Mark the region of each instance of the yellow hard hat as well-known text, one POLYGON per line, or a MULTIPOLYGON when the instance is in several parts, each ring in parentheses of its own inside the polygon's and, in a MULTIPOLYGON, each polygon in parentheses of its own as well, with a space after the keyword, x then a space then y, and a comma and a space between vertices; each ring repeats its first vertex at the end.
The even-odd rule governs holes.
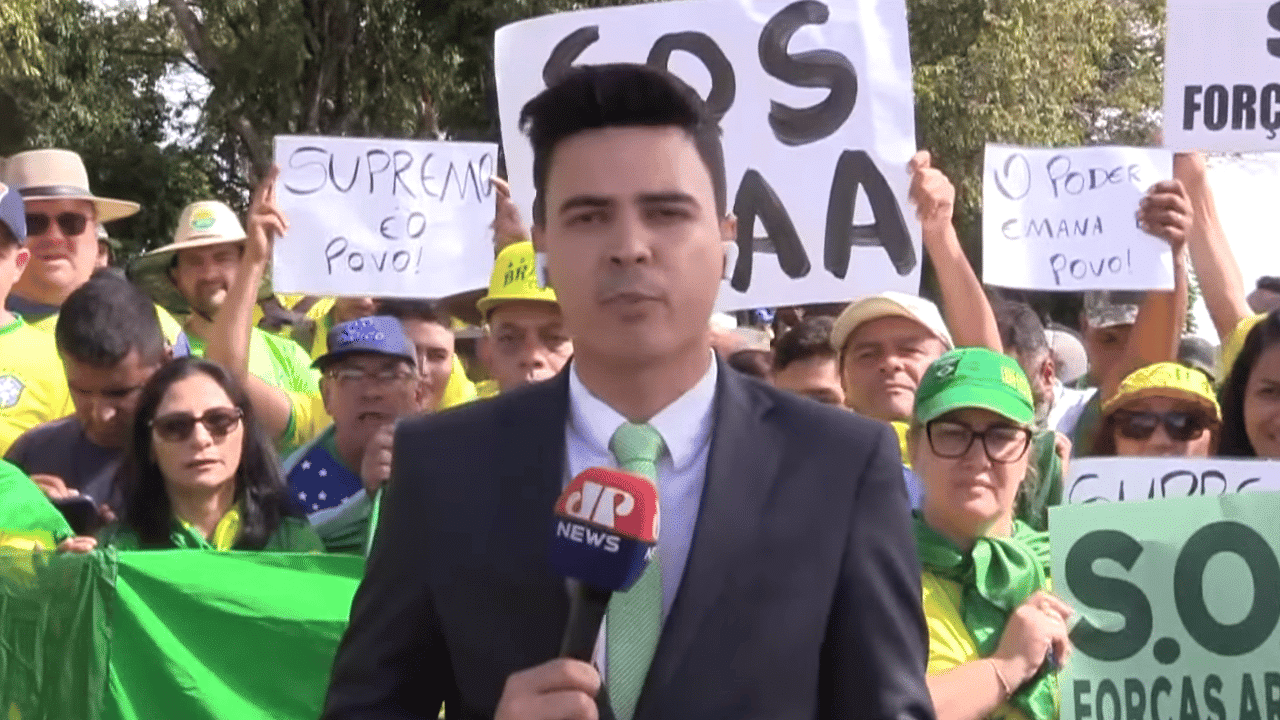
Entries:
POLYGON ((482 316, 486 319, 493 308, 502 303, 512 301, 537 301, 558 303, 554 290, 539 287, 536 269, 535 252, 531 242, 525 241, 506 246, 496 258, 487 295, 479 300, 476 306, 482 316))
POLYGON ((1123 405, 1133 400, 1145 397, 1170 397, 1191 402, 1202 406, 1216 420, 1221 420, 1221 411, 1211 384, 1203 372, 1175 362, 1161 362, 1141 368, 1125 377, 1115 395, 1103 404, 1103 416, 1109 415, 1123 405))

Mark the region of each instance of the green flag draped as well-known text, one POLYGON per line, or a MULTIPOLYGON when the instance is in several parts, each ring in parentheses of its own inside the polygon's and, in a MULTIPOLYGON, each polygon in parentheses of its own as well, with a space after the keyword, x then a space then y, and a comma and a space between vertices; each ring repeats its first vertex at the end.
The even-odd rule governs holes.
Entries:
MULTIPOLYGON (((347 622, 351 600, 363 572, 363 559, 356 556, 190 551, 108 551, 37 559, 36 583, 0 581, 0 673, 9 680, 0 687, 0 717, 35 718, 104 718, 108 720, 173 717, 195 720, 206 718, 316 718, 319 713, 334 653, 347 622)), ((21 563, 0 556, 0 579, 22 574, 21 563)), ((29 555, 24 558, 28 575, 33 564, 29 555)))

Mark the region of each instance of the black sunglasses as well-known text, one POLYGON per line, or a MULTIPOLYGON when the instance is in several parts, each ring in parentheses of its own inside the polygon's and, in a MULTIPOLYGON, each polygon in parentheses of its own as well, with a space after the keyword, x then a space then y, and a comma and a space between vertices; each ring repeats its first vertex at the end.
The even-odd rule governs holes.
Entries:
POLYGON ((51 221, 55 221, 64 235, 69 236, 78 235, 84 231, 88 222, 88 217, 84 214, 72 212, 64 212, 52 217, 48 215, 31 213, 26 214, 26 222, 28 235, 36 236, 45 234, 49 229, 51 221))
POLYGON ((213 439, 221 439, 227 436, 241 420, 243 413, 239 408, 213 408, 198 417, 186 412, 176 412, 157 417, 150 421, 149 425, 160 439, 169 442, 183 442, 191 437, 197 422, 203 425, 213 439))
POLYGON ((1175 411, 1161 413, 1121 410, 1113 414, 1116 430, 1125 438, 1137 441, 1146 441, 1152 436, 1159 425, 1163 424, 1166 433, 1173 441, 1184 442, 1197 439, 1210 424, 1202 415, 1193 412, 1175 411))

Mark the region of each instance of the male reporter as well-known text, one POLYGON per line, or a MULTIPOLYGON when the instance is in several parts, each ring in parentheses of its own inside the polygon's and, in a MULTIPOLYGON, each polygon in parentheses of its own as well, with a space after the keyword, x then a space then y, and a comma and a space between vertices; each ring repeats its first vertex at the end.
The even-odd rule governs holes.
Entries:
POLYGON ((577 69, 526 105, 521 120, 534 146, 535 244, 544 253, 575 350, 574 360, 558 377, 443 414, 403 422, 397 431, 394 467, 366 577, 353 603, 350 626, 337 654, 324 718, 434 718, 442 702, 450 718, 866 718, 870 720, 933 720, 925 679, 926 642, 919 578, 896 440, 885 426, 745 379, 713 357, 706 329, 736 226, 726 213, 726 181, 718 127, 695 92, 665 72, 632 64, 577 69), (555 500, 567 482, 587 467, 647 467, 658 488, 661 517, 656 557, 631 591, 613 595, 593 664, 556 658, 570 609, 566 582, 552 571, 548 552, 555 500), (647 438, 647 460, 635 463, 631 439, 647 438))

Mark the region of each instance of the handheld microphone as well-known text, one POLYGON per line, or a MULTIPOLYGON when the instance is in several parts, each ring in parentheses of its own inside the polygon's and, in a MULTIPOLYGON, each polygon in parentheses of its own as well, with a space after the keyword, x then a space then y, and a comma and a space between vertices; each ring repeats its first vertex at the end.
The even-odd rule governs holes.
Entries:
POLYGON ((658 492, 651 479, 616 469, 595 467, 586 470, 572 480, 557 500, 550 557, 553 567, 558 573, 576 581, 572 595, 569 620, 563 637, 560 655, 589 662, 612 592, 627 590, 638 580, 650 561, 659 535, 658 492))

